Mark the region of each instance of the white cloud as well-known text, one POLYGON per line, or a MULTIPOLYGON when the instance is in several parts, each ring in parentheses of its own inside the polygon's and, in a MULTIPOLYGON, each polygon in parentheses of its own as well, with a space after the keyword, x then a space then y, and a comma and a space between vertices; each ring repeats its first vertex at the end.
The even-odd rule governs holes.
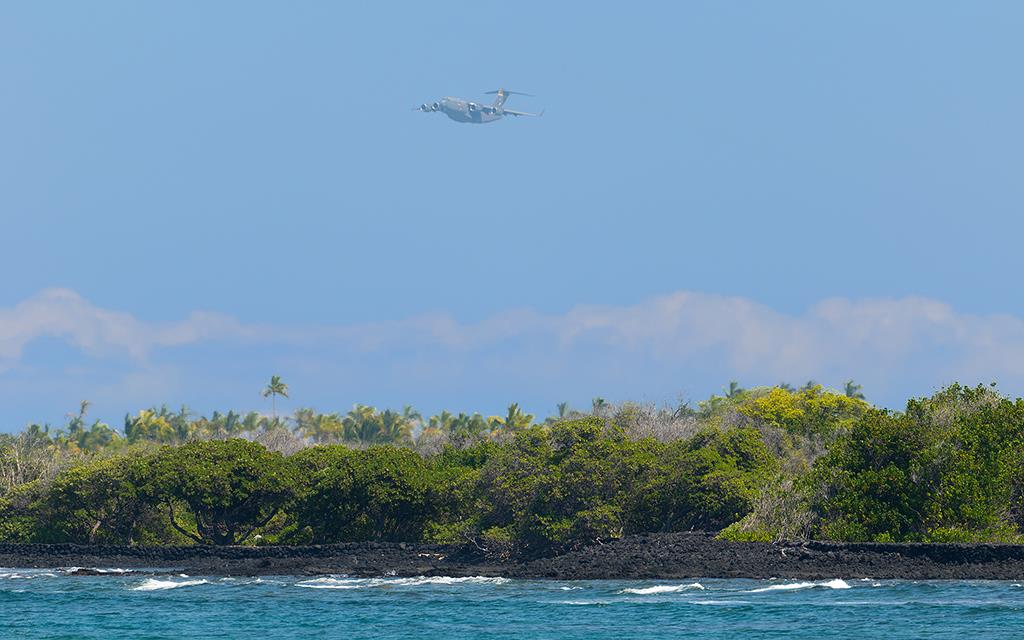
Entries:
MULTIPOLYGON (((798 315, 784 314, 748 299, 690 292, 671 293, 626 306, 577 306, 562 314, 546 315, 530 310, 510 310, 476 323, 460 323, 448 314, 429 314, 394 322, 316 327, 251 325, 223 315, 198 311, 177 322, 149 323, 124 312, 100 308, 67 289, 47 289, 9 309, 0 309, 0 371, 18 365, 26 345, 39 338, 60 338, 91 357, 126 356, 138 362, 140 371, 154 352, 197 343, 239 343, 318 352, 328 359, 337 348, 387 360, 391 353, 433 352, 438 362, 458 359, 463 370, 472 370, 475 358, 491 358, 503 349, 560 358, 563 373, 576 373, 574 367, 647 363, 696 371, 712 368, 749 379, 769 381, 846 376, 881 382, 895 375, 910 375, 923 385, 941 384, 959 376, 971 382, 996 378, 1024 382, 1024 320, 1013 316, 964 314, 941 302, 923 298, 857 300, 827 299, 798 315)), ((417 367, 429 367, 430 360, 417 357, 417 367)), ((511 370, 501 384, 510 384, 517 372, 511 370)))
POLYGON ((140 361, 154 348, 179 346, 202 340, 244 334, 245 330, 239 323, 225 316, 202 312, 193 313, 185 320, 172 323, 145 323, 127 313, 100 308, 90 303, 73 291, 65 289, 47 289, 9 309, 0 309, 0 368, 8 368, 19 360, 26 345, 37 339, 49 337, 61 339, 88 354, 99 357, 112 354, 125 355, 140 361))

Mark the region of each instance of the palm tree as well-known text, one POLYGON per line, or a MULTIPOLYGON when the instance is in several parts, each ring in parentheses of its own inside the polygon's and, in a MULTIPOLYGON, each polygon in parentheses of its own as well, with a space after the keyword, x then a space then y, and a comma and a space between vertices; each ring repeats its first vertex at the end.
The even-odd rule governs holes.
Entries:
POLYGON ((83 400, 78 403, 78 414, 68 413, 64 415, 68 420, 68 427, 70 431, 77 431, 83 429, 85 426, 85 415, 89 412, 89 408, 92 403, 88 400, 83 400))
POLYGON ((604 398, 600 397, 596 397, 592 399, 592 414, 596 416, 602 416, 605 411, 609 408, 609 404, 604 398))
POLYGON ((426 437, 432 437, 450 433, 451 424, 454 417, 450 412, 444 409, 441 413, 431 416, 425 421, 420 421, 421 428, 418 434, 415 435, 417 441, 426 437))
POLYGON ((547 425, 553 425, 567 419, 572 411, 568 402, 561 402, 556 405, 557 411, 556 415, 548 416, 544 422, 547 425))
POLYGON ((389 409, 379 414, 380 432, 380 438, 383 442, 392 444, 411 441, 413 427, 412 423, 399 413, 389 409))
POLYGON ((310 439, 316 444, 322 444, 337 439, 343 429, 341 417, 337 413, 327 414, 321 414, 309 409, 302 410, 300 422, 300 413, 296 411, 296 419, 299 432, 302 436, 310 439))
POLYGON ((163 413, 159 413, 154 409, 142 410, 135 416, 126 415, 124 433, 130 442, 145 440, 165 444, 179 444, 178 433, 163 413))
POLYGON ((68 413, 64 416, 69 419, 68 428, 68 432, 72 437, 76 437, 80 432, 84 431, 85 425, 85 417, 91 404, 90 400, 81 400, 78 414, 68 413))
POLYGON ((478 413, 470 414, 461 413, 456 416, 452 417, 448 429, 450 434, 465 438, 474 437, 486 432, 489 427, 488 421, 478 413))
POLYGON ((304 437, 312 437, 315 442, 317 440, 313 434, 316 430, 315 424, 318 414, 313 408, 297 408, 292 415, 292 420, 294 425, 293 430, 304 437))
POLYGON ((784 382, 776 385, 777 388, 784 391, 791 392, 795 391, 795 388, 790 384, 784 382))
POLYGON ((262 391, 262 397, 272 397, 272 411, 273 421, 277 423, 276 406, 276 396, 288 397, 288 385, 284 383, 279 376, 273 375, 268 386, 262 391))
POLYGON ((517 403, 513 403, 507 408, 507 413, 505 417, 496 416, 491 418, 492 425, 496 428, 503 428, 512 431, 518 431, 527 428, 533 424, 534 416, 523 412, 517 403))
POLYGON ((862 392, 862 386, 854 383, 852 379, 845 381, 844 390, 846 397, 856 400, 865 400, 865 396, 862 392))
POLYGON ((424 426, 424 419, 422 413, 410 405, 404 405, 401 415, 404 420, 409 424, 413 432, 416 431, 424 426))
POLYGON ((256 434, 265 424, 265 418, 255 411, 251 411, 242 418, 241 427, 241 431, 256 434))
POLYGON ((179 441, 184 442, 190 440, 195 430, 194 425, 190 420, 191 412, 187 406, 183 404, 177 413, 173 413, 165 407, 160 410, 167 415, 167 419, 177 432, 179 441))
POLYGON ((807 381, 807 383, 800 389, 803 391, 809 391, 820 385, 812 379, 807 381))
POLYGON ((342 420, 342 433, 345 441, 366 444, 377 440, 380 429, 378 414, 375 408, 357 403, 342 420))
POLYGON ((195 423, 195 433, 204 439, 211 438, 219 439, 231 437, 241 428, 241 417, 233 411, 223 414, 215 410, 209 419, 202 418, 195 423))
POLYGON ((448 432, 450 431, 455 418, 451 413, 444 409, 441 413, 430 417, 428 421, 428 428, 436 430, 440 432, 448 432))
POLYGON ((745 390, 740 386, 738 382, 734 380, 735 381, 730 381, 728 389, 726 393, 726 397, 730 399, 735 399, 739 397, 745 390))

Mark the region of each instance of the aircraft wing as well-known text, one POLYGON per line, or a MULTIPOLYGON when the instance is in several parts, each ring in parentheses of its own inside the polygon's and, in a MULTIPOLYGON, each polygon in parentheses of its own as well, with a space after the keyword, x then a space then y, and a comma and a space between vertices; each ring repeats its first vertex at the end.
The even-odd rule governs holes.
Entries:
POLYGON ((526 116, 539 117, 543 115, 543 111, 539 114, 524 112, 516 111, 507 109, 503 109, 502 113, 506 115, 519 116, 526 116))

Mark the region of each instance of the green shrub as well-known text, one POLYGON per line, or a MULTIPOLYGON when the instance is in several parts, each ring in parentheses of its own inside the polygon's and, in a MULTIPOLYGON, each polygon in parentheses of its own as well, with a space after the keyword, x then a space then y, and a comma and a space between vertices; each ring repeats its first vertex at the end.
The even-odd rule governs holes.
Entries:
POLYGON ((365 450, 351 450, 339 445, 314 447, 293 456, 292 462, 303 478, 292 512, 299 529, 308 529, 312 540, 318 543, 367 540, 416 541, 421 540, 428 511, 427 496, 427 470, 422 458, 408 449, 379 445, 365 450))
POLYGON ((259 444, 239 439, 221 441, 192 442, 178 447, 164 447, 154 459, 154 495, 167 512, 172 525, 179 533, 199 543, 223 545, 240 543, 268 523, 294 495, 295 483, 292 468, 281 454, 269 452, 259 444), (192 522, 183 521, 180 516, 182 505, 189 512, 192 522))

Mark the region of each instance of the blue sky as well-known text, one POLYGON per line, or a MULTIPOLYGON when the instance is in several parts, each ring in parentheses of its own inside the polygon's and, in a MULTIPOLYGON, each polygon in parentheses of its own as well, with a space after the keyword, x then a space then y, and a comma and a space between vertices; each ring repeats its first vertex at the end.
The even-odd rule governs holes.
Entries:
POLYGON ((264 408, 257 390, 274 373, 290 382, 294 406, 343 411, 356 402, 499 412, 511 400, 543 415, 562 399, 583 407, 595 396, 663 402, 704 397, 734 378, 748 385, 815 379, 836 387, 849 377, 862 382, 870 399, 893 406, 954 380, 999 383, 1008 394, 1024 394, 1024 297, 1018 295, 1024 210, 1024 85, 1019 81, 1024 7, 1015 2, 596 3, 581 11, 566 3, 260 3, 6 3, 0 9, 0 269, 0 429, 14 430, 31 420, 57 422, 83 398, 93 400, 94 414, 118 424, 123 413, 153 403, 186 404, 198 410, 264 408), (447 94, 475 98, 500 86, 537 95, 511 98, 512 108, 546 111, 546 116, 471 127, 409 108, 447 94))

